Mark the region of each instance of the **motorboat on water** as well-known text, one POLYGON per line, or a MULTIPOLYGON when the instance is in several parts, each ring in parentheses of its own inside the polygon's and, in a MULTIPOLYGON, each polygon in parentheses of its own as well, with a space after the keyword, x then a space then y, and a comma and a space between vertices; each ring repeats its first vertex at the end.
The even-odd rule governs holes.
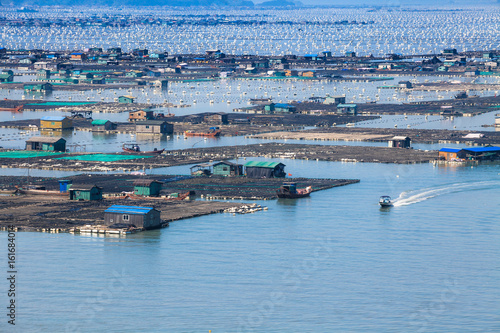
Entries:
POLYGON ((389 207, 393 206, 392 200, 390 196, 381 196, 379 200, 379 203, 381 207, 389 207))
POLYGON ((277 190, 277 194, 278 198, 290 198, 292 199, 305 197, 309 196, 312 191, 312 187, 310 186, 309 186, 305 188, 299 188, 299 190, 296 186, 296 183, 292 182, 286 182, 277 190))
POLYGON ((163 149, 159 150, 155 148, 154 149, 153 151, 141 151, 139 146, 136 144, 123 144, 122 149, 124 152, 136 154, 160 154, 165 150, 163 149))

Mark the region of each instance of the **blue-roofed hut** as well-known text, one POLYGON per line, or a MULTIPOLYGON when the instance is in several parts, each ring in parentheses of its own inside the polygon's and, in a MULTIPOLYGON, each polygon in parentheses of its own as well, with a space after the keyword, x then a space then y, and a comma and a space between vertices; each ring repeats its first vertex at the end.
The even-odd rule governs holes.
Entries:
POLYGON ((485 147, 463 148, 463 150, 467 159, 483 161, 492 160, 499 160, 500 158, 500 147, 490 146, 485 147))
POLYGON ((161 212, 152 207, 128 206, 118 205, 114 205, 105 210, 104 215, 104 225, 111 226, 118 224, 132 225, 138 228, 151 229, 159 228, 162 225, 160 216, 161 212))
POLYGON ((439 157, 439 159, 443 159, 447 161, 453 161, 451 160, 461 159, 465 158, 465 152, 460 148, 441 148, 438 153, 439 157))
POLYGON ((69 129, 73 128, 73 124, 71 119, 66 117, 58 116, 45 116, 40 119, 40 129, 45 130, 47 129, 52 130, 60 130, 69 129))

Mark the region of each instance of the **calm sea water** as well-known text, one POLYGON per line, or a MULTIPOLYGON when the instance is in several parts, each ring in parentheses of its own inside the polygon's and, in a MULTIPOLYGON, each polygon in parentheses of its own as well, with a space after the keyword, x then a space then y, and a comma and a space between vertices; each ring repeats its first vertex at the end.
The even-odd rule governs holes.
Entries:
MULTIPOLYGON (((500 212, 500 165, 488 165, 473 167, 436 167, 431 164, 400 166, 396 165, 320 162, 287 160, 287 170, 297 176, 344 178, 360 178, 361 183, 313 193, 310 198, 292 201, 262 201, 270 210, 244 215, 218 214, 171 223, 170 228, 133 235, 123 238, 78 236, 69 234, 17 233, 18 269, 17 325, 14 330, 6 325, 5 317, 0 323, 3 332, 209 332, 328 332, 495 332, 500 330, 499 280, 500 230, 498 219, 500 212), (377 207, 378 196, 384 193, 398 199, 394 207, 384 210, 377 207)), ((7 247, 6 233, 0 233, 1 246, 7 247)), ((0 289, 7 290, 6 279, 0 279, 0 289)), ((2 293, 2 303, 6 305, 6 294, 2 293)))
MULTIPOLYGON (((217 214, 171 223, 169 228, 119 238, 21 232, 17 234, 16 327, 7 324, 7 266, 2 259, 0 332, 411 332, 500 332, 500 224, 500 166, 458 167, 438 167, 431 164, 413 165, 372 164, 282 160, 293 177, 359 178, 361 183, 314 193, 308 198, 292 201, 282 200, 262 201, 270 210, 244 215, 217 214), (391 209, 380 209, 377 203, 379 195, 390 195, 398 200, 391 209)), ((494 27, 499 27, 496 7, 462 12, 412 12, 385 10, 373 13, 355 9, 270 12, 270 22, 280 19, 324 21, 374 19, 375 25, 318 28, 313 25, 299 32, 294 25, 255 27, 176 28, 135 26, 117 31, 112 28, 31 28, 1 27, 6 47, 29 47, 60 48, 96 46, 146 47, 175 53, 220 48, 227 53, 300 54, 331 50, 336 54, 354 50, 360 54, 413 53, 440 52, 443 48, 454 47, 460 50, 494 49, 498 42, 494 27), (155 34, 172 38, 143 39, 155 34)), ((415 83, 440 81, 448 78, 403 76, 384 82, 316 82, 225 80, 215 82, 171 84, 167 92, 141 88, 130 92, 142 103, 190 103, 192 107, 169 110, 179 115, 203 112, 230 112, 235 107, 246 106, 249 98, 273 96, 276 101, 304 100, 314 96, 345 94, 349 102, 360 103, 377 100, 382 104, 452 98, 455 92, 414 92, 410 95, 377 87, 407 79, 415 83)), ((123 142, 138 142, 145 151, 157 146, 169 149, 247 144, 266 141, 231 137, 215 141, 177 138, 153 140, 127 135, 96 136, 89 132, 64 133, 68 143, 86 145, 87 151, 119 151, 123 142)), ((356 125, 362 127, 429 128, 483 130, 482 124, 493 125, 495 111, 478 117, 448 119, 418 116, 388 116, 356 125)), ((88 101, 110 101, 130 91, 59 92, 43 96, 25 95, 25 99, 88 101)), ((22 149, 27 138, 40 133, 1 128, 0 146, 22 149)), ((0 120, 33 119, 48 115, 64 115, 61 111, 0 113, 0 120)), ((0 98, 21 99, 24 91, 0 89, 0 98)), ((186 174, 188 165, 148 172, 186 174)), ((33 176, 65 176, 73 173, 30 170, 33 176)), ((126 114, 104 114, 93 117, 125 122, 126 114)), ((1 169, 1 175, 26 175, 27 170, 1 169)), ((7 233, 0 231, 0 251, 7 252, 7 233)), ((381 143, 312 142, 318 144, 386 145, 381 143)), ((476 83, 498 83, 498 77, 480 77, 476 83)), ((69 15, 65 9, 55 9, 50 18, 69 15)), ((414 145, 418 149, 438 149, 444 145, 414 145)), ((474 93, 484 97, 499 93, 494 90, 474 93)), ((29 82, 34 76, 16 76, 16 81, 29 82)), ((470 78, 456 77, 452 79, 470 83, 470 78)))

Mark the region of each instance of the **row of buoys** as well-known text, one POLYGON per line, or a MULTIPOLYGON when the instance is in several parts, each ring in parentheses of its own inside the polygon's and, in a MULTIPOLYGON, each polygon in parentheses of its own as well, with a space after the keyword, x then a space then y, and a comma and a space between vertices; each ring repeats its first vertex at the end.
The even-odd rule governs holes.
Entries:
MULTIPOLYGON (((384 55, 388 53, 421 54, 438 53, 444 48, 451 47, 466 50, 499 48, 497 15, 499 10, 492 7, 485 11, 481 9, 456 12, 452 15, 443 11, 424 12, 395 10, 367 13, 365 9, 311 8, 304 10, 273 10, 273 15, 263 17, 260 11, 246 10, 245 14, 251 21, 253 15, 259 15, 258 21, 267 21, 263 24, 171 25, 132 24, 124 27, 102 26, 76 26, 69 22, 64 26, 39 27, 35 26, 1 26, 1 32, 6 48, 14 49, 18 48, 32 49, 36 48, 72 50, 95 46, 106 48, 118 46, 127 51, 139 47, 167 51, 172 54, 201 53, 208 49, 219 48, 230 54, 302 54, 327 50, 340 54, 346 51, 355 51, 360 54, 384 55), (352 23, 340 26, 333 23, 341 19, 352 23), (374 21, 368 25, 351 24, 355 22, 374 21), (275 24, 276 21, 289 22, 285 24, 275 24)), ((129 15, 133 19, 139 15, 166 21, 179 18, 175 14, 200 13, 198 9, 169 10, 156 7, 154 9, 122 8, 119 15, 129 15)), ((7 19, 43 17, 49 20, 66 20, 69 16, 67 11, 40 8, 38 13, 7 13, 7 19)), ((229 21, 241 20, 242 10, 224 9, 224 13, 229 21)), ((93 9, 78 11, 78 17, 84 21, 96 13, 93 9)), ((101 12, 113 18, 116 12, 111 8, 101 12)), ((212 12, 207 10, 202 13, 212 12)))

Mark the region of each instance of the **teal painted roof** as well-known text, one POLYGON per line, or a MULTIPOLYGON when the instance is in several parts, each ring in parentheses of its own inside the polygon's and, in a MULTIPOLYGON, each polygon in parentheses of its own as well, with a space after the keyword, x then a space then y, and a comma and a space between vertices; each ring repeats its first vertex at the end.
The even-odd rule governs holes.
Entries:
POLYGON ((109 120, 100 119, 96 119, 92 121, 92 125, 105 125, 109 120))
POLYGON ((249 161, 243 166, 248 167, 255 167, 270 168, 274 168, 278 165, 283 163, 277 162, 263 162, 253 161, 249 161))
POLYGON ((357 105, 355 104, 338 104, 337 107, 357 107, 357 105))

